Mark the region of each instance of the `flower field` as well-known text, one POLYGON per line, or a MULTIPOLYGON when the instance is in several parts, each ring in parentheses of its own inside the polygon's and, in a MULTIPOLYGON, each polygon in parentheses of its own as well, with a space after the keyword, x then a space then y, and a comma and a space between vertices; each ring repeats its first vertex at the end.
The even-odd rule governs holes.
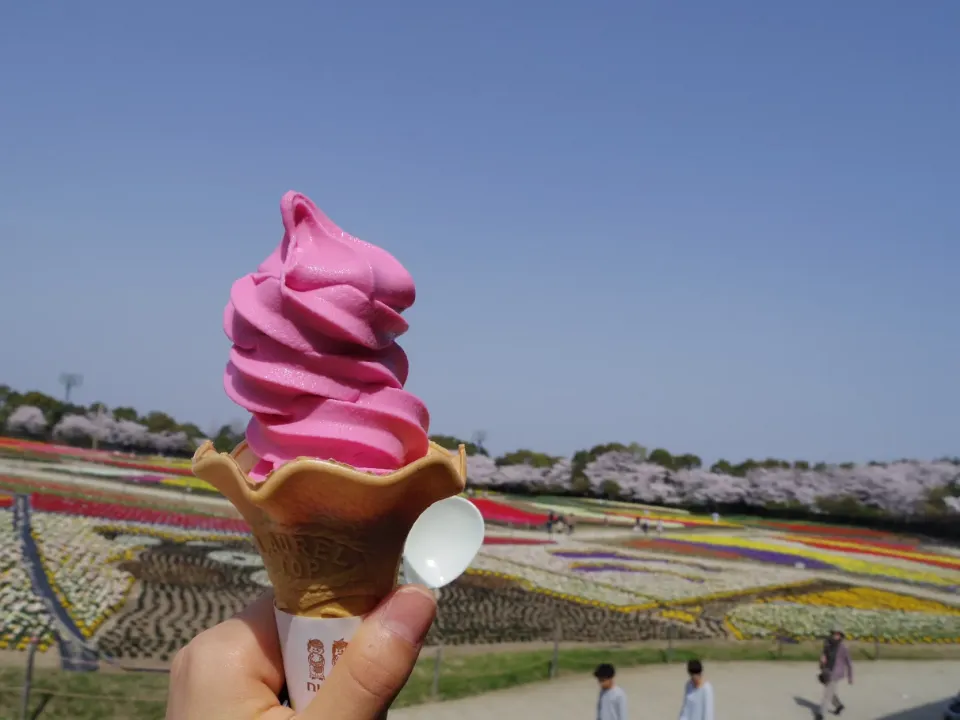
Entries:
POLYGON ((672 538, 673 542, 688 543, 694 546, 700 545, 732 552, 745 559, 766 563, 802 565, 813 569, 834 570, 856 575, 939 588, 954 589, 960 582, 960 568, 935 570, 923 562, 908 558, 904 554, 879 556, 875 552, 871 560, 863 559, 862 554, 868 554, 865 546, 848 543, 846 548, 836 547, 825 549, 790 540, 784 537, 748 537, 728 535, 677 535, 672 538))
POLYGON ((169 459, 160 457, 146 458, 139 456, 126 456, 121 454, 62 445, 58 445, 6 437, 0 437, 0 449, 54 458, 72 458, 114 467, 146 471, 162 475, 191 475, 190 462, 179 459, 169 459))
MULTIPOLYGON (((491 525, 485 543, 467 574, 440 593, 441 621, 434 630, 449 644, 551 640, 559 627, 565 640, 608 642, 674 637, 746 639, 776 636, 814 637, 839 622, 851 637, 894 643, 960 643, 960 552, 878 532, 798 524, 751 527, 691 515, 585 502, 517 502, 504 495, 471 498, 491 525), (572 535, 548 535, 541 528, 549 511, 571 515, 575 506, 586 523, 572 535), (663 537, 639 536, 629 527, 639 515, 665 519, 663 537), (605 514, 615 514, 625 524, 604 522, 605 514)), ((243 520, 153 508, 131 499, 130 490, 91 489, 88 499, 66 496, 54 484, 38 482, 34 492, 19 497, 30 512, 21 511, 11 495, 0 495, 0 617, 6 618, 0 634, 0 648, 24 648, 30 635, 39 634, 44 649, 55 641, 49 607, 62 610, 79 633, 112 657, 168 659, 197 632, 232 615, 270 585, 243 520), (38 588, 24 566, 26 552, 34 552, 46 581, 38 588), (27 549, 18 523, 29 523, 27 549)))
POLYGON ((32 590, 29 577, 24 567, 22 551, 13 523, 13 514, 8 509, 10 503, 5 503, 0 511, 0 616, 4 620, 0 630, 0 649, 24 649, 31 636, 38 635, 46 648, 52 641, 52 634, 48 630, 51 620, 42 600, 32 590))
POLYGON ((530 512, 510 504, 487 498, 471 498, 471 500, 488 522, 528 526, 540 526, 545 524, 548 518, 547 514, 530 512))

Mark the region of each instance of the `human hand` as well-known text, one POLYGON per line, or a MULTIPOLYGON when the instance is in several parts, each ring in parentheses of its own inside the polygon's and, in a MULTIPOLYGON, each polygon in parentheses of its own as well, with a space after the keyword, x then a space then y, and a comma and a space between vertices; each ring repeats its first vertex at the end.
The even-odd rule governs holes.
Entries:
POLYGON ((166 720, 346 720, 374 720, 382 718, 414 668, 424 639, 437 612, 434 595, 423 586, 405 585, 395 591, 360 625, 345 651, 309 706, 298 713, 280 705, 277 697, 284 683, 284 674, 271 594, 265 595, 234 617, 201 633, 176 655, 172 665, 166 720))

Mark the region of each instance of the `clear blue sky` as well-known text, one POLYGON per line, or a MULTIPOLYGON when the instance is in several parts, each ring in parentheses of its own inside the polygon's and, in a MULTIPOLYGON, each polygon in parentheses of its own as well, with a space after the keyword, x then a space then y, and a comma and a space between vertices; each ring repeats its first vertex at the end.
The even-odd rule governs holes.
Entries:
POLYGON ((305 192, 344 229, 392 251, 413 273, 419 289, 406 342, 413 389, 431 408, 434 432, 466 435, 484 428, 496 453, 522 446, 561 454, 610 439, 695 452, 707 459, 767 456, 834 461, 960 455, 960 2, 948 0, 601 2, 215 2, 8 2, 0 12, 0 302, 0 382, 57 393, 61 370, 85 374, 76 400, 163 410, 204 427, 244 417, 224 396, 220 379, 228 348, 219 324, 231 281, 265 258, 281 237, 278 201, 288 188, 305 192))

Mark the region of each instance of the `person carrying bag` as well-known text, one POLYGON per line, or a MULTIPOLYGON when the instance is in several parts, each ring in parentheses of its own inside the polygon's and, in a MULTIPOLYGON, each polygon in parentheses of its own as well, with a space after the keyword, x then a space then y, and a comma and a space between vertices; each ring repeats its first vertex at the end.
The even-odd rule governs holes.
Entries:
POLYGON ((818 680, 824 687, 823 696, 819 710, 815 716, 816 720, 822 720, 830 705, 833 705, 835 714, 840 715, 845 709, 837 694, 837 686, 842 679, 847 679, 849 684, 853 685, 853 672, 852 663, 848 649, 844 642, 844 632, 836 626, 825 641, 820 659, 820 671, 818 675, 818 680))

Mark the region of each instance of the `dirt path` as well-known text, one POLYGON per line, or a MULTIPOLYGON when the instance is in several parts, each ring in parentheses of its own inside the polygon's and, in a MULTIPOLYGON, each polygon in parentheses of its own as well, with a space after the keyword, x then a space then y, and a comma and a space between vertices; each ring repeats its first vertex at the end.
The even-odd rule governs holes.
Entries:
MULTIPOLYGON (((934 720, 940 718, 946 701, 960 690, 960 661, 884 661, 876 663, 860 663, 856 668, 856 685, 841 687, 840 694, 847 707, 843 720, 934 720)), ((707 674, 716 689, 716 720, 809 720, 820 693, 811 663, 717 663, 707 667, 707 674)), ((596 682, 590 677, 565 677, 557 681, 518 688, 467 699, 392 711, 389 720, 527 720, 542 718, 553 720, 591 720, 596 717, 596 682)), ((678 716, 685 675, 682 665, 656 666, 625 670, 618 679, 628 694, 631 720, 666 720, 678 716)))

